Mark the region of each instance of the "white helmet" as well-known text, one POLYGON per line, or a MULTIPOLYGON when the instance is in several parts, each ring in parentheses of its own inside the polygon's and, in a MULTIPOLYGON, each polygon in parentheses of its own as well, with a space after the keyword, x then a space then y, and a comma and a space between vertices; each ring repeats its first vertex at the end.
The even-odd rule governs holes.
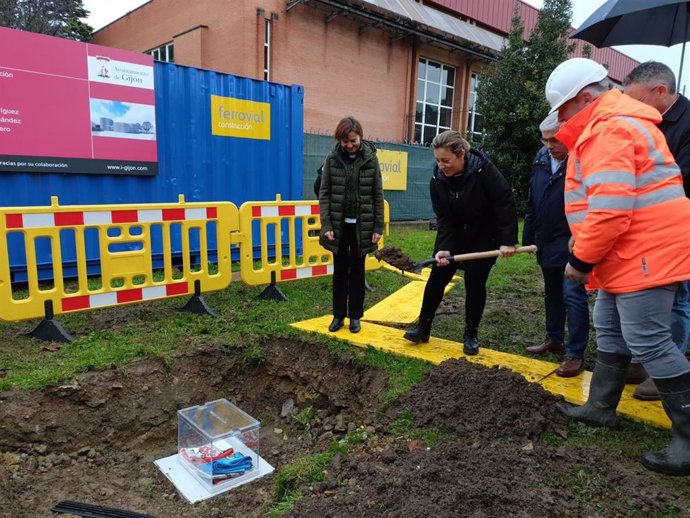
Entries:
POLYGON ((590 59, 584 58, 572 58, 561 63, 552 71, 547 81, 545 88, 545 92, 546 98, 551 107, 550 113, 557 111, 564 103, 573 98, 585 87, 591 84, 596 83, 606 78, 608 74, 607 70, 600 64, 590 59))

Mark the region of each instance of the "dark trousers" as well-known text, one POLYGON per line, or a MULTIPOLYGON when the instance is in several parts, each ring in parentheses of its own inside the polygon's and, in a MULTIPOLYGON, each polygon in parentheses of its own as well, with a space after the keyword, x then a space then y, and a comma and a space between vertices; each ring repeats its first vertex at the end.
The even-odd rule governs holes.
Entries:
POLYGON ((564 268, 560 267, 552 268, 542 268, 542 272, 544 281, 544 299, 546 322, 546 334, 552 341, 562 343, 564 342, 564 331, 566 316, 566 307, 563 295, 563 290, 564 268))
POLYGON ((589 312, 587 295, 584 285, 565 278, 563 266, 556 268, 542 268, 545 290, 544 298, 546 319, 546 335, 555 342, 564 342, 564 330, 567 318, 568 332, 568 342, 565 355, 583 359, 589 336, 589 312))
POLYGON ((365 289, 365 264, 366 256, 360 254, 356 236, 357 225, 345 223, 343 227, 343 231, 340 239, 338 252, 334 256, 334 268, 332 289, 333 295, 333 316, 342 319, 347 316, 351 319, 362 319, 365 289))
MULTIPOLYGON (((465 334, 476 337, 486 302, 486 284, 490 271, 496 260, 495 258, 469 261, 463 265, 464 275, 464 283, 466 292, 465 301, 465 334)), ((450 282, 460 265, 451 263, 450 265, 441 267, 433 267, 425 288, 424 295, 420 317, 432 319, 442 300, 446 286, 450 282)))

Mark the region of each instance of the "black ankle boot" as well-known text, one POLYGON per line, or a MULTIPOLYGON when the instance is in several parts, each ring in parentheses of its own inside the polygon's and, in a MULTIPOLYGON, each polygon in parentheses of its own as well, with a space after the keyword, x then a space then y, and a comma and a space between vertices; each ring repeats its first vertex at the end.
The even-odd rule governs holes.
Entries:
POLYGON ((463 352, 465 355, 472 356, 477 355, 479 351, 479 347, 478 338, 476 334, 466 334, 464 335, 463 352))
POLYGON ((478 334, 478 325, 466 322, 464 330, 463 341, 463 353, 468 356, 472 356, 477 355, 479 351, 478 334))
POLYGON ((429 341, 432 318, 420 316, 419 319, 418 324, 414 327, 405 332, 404 337, 405 339, 417 344, 421 342, 427 343, 429 341))
POLYGON ((591 380, 588 400, 583 406, 575 407, 562 403, 556 405, 557 410, 566 417, 583 422, 591 426, 613 426, 617 423, 616 409, 621 397, 625 384, 627 369, 631 359, 630 356, 612 353, 599 352, 591 380))
POLYGON ((671 443, 661 451, 644 453, 642 457, 642 464, 648 469, 668 475, 690 475, 690 372, 677 377, 668 379, 655 379, 664 408, 672 423, 672 429, 673 433, 671 443))
POLYGON ((334 317, 331 322, 328 328, 329 332, 335 332, 339 330, 339 329, 343 327, 343 320, 342 318, 334 317))

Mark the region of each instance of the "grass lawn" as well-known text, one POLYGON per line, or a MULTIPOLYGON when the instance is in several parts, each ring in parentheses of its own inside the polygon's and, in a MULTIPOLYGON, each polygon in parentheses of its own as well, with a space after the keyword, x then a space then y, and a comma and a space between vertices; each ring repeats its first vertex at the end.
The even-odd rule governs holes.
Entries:
MULTIPOLYGON (((61 347, 21 336, 19 332, 32 329, 38 322, 0 323, 0 372, 6 371, 0 379, 0 390, 21 389, 38 389, 70 379, 78 373, 126 363, 147 356, 169 357, 177 349, 213 344, 240 349, 246 362, 250 364, 262 361, 262 344, 276 337, 290 337, 323 343, 336 354, 351 347, 341 341, 325 336, 308 336, 288 325, 293 322, 331 313, 331 281, 330 277, 284 283, 279 286, 288 298, 287 302, 266 301, 258 299, 263 287, 251 287, 235 281, 227 290, 205 295, 206 302, 221 316, 214 318, 177 311, 186 302, 180 298, 58 316, 65 329, 77 339, 61 347)), ((499 258, 488 282, 488 301, 480 331, 480 345, 522 355, 526 346, 540 342, 544 335, 544 316, 541 274, 533 255, 522 254, 509 258, 499 258)), ((669 433, 626 421, 621 430, 597 430, 576 424, 570 425, 569 441, 600 445, 636 456, 641 451, 658 446, 668 440, 669 433)), ((420 379, 431 366, 423 362, 372 351, 356 350, 356 356, 361 362, 390 371, 391 380, 385 400, 390 401, 420 379)), ((446 296, 434 323, 433 335, 457 341, 462 340, 464 290, 460 286, 446 296)), ((409 256, 417 261, 430 257, 436 232, 421 229, 395 226, 385 245, 399 247, 409 256)), ((382 268, 367 274, 367 280, 374 290, 366 294, 367 308, 381 300, 409 281, 398 274, 382 268)), ((594 345, 592 337, 588 354, 592 356, 594 345)), ((559 437, 551 437, 552 442, 562 441, 559 437)))

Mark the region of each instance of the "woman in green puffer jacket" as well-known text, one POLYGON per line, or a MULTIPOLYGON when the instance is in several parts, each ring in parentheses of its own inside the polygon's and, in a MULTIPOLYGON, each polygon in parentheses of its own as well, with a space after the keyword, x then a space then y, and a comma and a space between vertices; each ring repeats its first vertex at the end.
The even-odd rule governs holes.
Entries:
POLYGON ((344 117, 337 126, 335 132, 336 145, 324 162, 319 198, 321 228, 319 240, 321 245, 334 254, 333 293, 333 318, 328 330, 334 332, 342 327, 345 317, 349 317, 349 330, 355 334, 361 330, 360 320, 363 314, 365 286, 365 264, 366 254, 375 250, 384 230, 384 200, 381 174, 374 144, 363 139, 362 125, 352 117, 344 117))

